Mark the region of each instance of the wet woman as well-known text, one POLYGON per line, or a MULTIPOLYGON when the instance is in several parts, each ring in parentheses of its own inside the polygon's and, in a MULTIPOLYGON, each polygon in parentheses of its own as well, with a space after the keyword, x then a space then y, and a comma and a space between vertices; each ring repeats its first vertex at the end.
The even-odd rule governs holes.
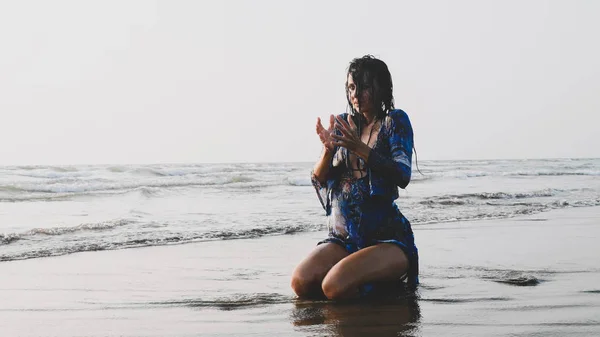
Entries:
POLYGON ((291 285, 298 297, 326 297, 330 299, 340 299, 355 298, 373 291, 380 284, 405 280, 408 286, 413 287, 418 283, 418 255, 410 223, 399 210, 394 201, 398 196, 398 187, 405 188, 410 182, 413 144, 413 132, 408 116, 404 111, 394 108, 393 89, 391 75, 386 64, 377 58, 369 55, 352 60, 347 71, 346 94, 350 112, 335 116, 331 115, 327 129, 318 118, 316 131, 323 145, 323 151, 312 172, 312 181, 326 214, 329 235, 294 269, 291 285))

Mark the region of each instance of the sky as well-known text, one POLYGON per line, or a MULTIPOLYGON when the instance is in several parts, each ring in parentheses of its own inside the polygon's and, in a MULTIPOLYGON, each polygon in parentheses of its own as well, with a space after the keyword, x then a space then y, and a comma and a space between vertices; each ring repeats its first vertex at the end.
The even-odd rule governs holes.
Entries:
POLYGON ((409 113, 419 160, 560 158, 571 157, 600 157, 600 43, 600 1, 517 1, 279 1, 24 1, 0 1, 0 165, 122 164, 252 162, 309 162, 318 159, 321 147, 315 131, 316 119, 346 111, 344 85, 348 63, 354 58, 370 53, 386 62, 392 74, 396 107, 409 113))

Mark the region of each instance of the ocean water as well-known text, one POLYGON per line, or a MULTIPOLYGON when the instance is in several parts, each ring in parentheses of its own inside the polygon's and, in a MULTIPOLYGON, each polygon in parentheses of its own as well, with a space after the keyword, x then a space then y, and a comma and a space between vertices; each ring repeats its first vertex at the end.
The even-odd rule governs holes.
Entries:
MULTIPOLYGON (((259 240, 266 236, 281 235, 324 230, 324 214, 310 181, 311 163, 246 163, 242 164, 196 164, 101 166, 36 166, 0 167, 0 262, 62 255, 85 251, 98 251, 195 242, 249 238, 259 240)), ((406 190, 401 190, 397 205, 414 226, 433 226, 439 228, 460 221, 507 218, 563 208, 600 206, 600 159, 549 159, 540 160, 423 161, 419 163, 420 172, 413 166, 413 178, 406 190)))

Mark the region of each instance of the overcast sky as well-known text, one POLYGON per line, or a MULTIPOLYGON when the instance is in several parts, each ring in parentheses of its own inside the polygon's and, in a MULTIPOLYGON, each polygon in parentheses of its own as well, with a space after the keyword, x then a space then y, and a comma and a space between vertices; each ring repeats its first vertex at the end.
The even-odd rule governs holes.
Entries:
POLYGON ((345 112, 344 84, 346 67, 352 58, 372 53, 387 63, 393 76, 396 105, 410 115, 420 160, 570 157, 600 157, 600 19, 600 1, 222 1, 0 1, 0 165, 41 164, 86 164, 314 161, 320 153, 320 143, 314 132, 315 118, 345 112))

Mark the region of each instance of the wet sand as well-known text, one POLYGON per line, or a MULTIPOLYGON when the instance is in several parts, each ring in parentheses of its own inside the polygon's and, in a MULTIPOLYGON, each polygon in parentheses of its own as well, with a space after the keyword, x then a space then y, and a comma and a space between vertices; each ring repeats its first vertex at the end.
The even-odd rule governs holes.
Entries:
POLYGON ((342 303, 297 300, 289 287, 289 276, 294 266, 326 233, 317 232, 249 239, 202 242, 180 245, 81 253, 63 256, 0 263, 0 330, 3 336, 263 336, 299 336, 318 335, 341 336, 591 336, 600 334, 600 207, 559 210, 511 219, 460 222, 415 226, 414 231, 421 258, 421 284, 416 294, 405 294, 398 298, 342 303))

